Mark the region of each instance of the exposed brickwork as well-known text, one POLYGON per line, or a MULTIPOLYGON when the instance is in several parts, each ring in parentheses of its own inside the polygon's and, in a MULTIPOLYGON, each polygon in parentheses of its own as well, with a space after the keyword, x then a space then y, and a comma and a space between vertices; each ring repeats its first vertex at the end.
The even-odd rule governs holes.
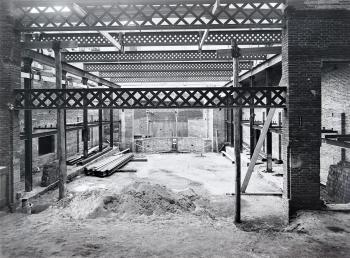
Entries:
POLYGON ((286 28, 283 33, 282 42, 282 60, 283 82, 288 86, 287 109, 285 116, 283 156, 285 161, 285 169, 286 173, 284 179, 284 197, 289 199, 289 211, 306 208, 310 209, 319 207, 320 166, 321 124, 321 60, 325 58, 344 58, 347 54, 347 50, 343 49, 345 45, 350 45, 350 12, 343 10, 339 11, 317 10, 298 10, 288 7, 285 12, 286 18, 286 28))
POLYGON ((19 33, 14 28, 15 23, 13 18, 10 5, 12 1, 0 0, 0 122, 0 166, 6 166, 8 169, 7 175, 8 175, 9 188, 5 192, 12 193, 9 197, 10 204, 14 202, 14 194, 18 188, 20 179, 19 166, 19 157, 17 147, 19 144, 19 130, 17 112, 9 111, 7 104, 12 102, 12 90, 15 88, 20 88, 20 60, 19 33))
POLYGON ((327 183, 327 192, 328 194, 335 202, 340 203, 346 203, 350 202, 350 163, 348 162, 341 162, 336 165, 332 165, 329 167, 329 171, 327 183))

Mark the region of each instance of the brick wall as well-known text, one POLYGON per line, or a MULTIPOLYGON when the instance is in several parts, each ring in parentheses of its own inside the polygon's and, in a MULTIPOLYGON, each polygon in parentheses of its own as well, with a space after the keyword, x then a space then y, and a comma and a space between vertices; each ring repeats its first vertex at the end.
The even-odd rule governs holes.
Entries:
POLYGON ((325 58, 345 58, 350 52, 343 46, 350 45, 350 12, 343 10, 296 10, 292 7, 288 7, 285 11, 286 21, 286 28, 283 32, 282 41, 282 76, 284 85, 288 85, 287 108, 285 115, 285 125, 283 131, 283 155, 285 162, 284 193, 288 206, 289 211, 306 208, 310 209, 319 207, 320 160, 321 132, 321 60, 325 58))
POLYGON ((327 183, 327 192, 330 197, 337 203, 349 203, 350 201, 350 163, 348 162, 340 162, 336 165, 332 165, 329 167, 329 171, 327 183))
POLYGON ((20 88, 20 60, 19 33, 14 28, 15 23, 12 15, 11 6, 10 8, 11 1, 4 0, 0 0, 0 122, 0 166, 4 166, 7 167, 7 172, 8 188, 6 192, 10 193, 9 198, 9 202, 12 203, 15 201, 14 194, 19 186, 20 177, 19 166, 19 162, 20 158, 18 154, 19 136, 18 112, 13 111, 9 111, 7 104, 12 102, 12 91, 16 88, 20 88))

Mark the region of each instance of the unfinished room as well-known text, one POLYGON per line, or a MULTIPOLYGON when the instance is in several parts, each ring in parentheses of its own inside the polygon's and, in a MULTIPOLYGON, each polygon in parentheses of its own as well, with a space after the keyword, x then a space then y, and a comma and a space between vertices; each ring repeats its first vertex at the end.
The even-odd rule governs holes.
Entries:
POLYGON ((309 257, 350 257, 350 1, 337 0, 25 0, 0 0, 0 258, 25 257, 309 257))

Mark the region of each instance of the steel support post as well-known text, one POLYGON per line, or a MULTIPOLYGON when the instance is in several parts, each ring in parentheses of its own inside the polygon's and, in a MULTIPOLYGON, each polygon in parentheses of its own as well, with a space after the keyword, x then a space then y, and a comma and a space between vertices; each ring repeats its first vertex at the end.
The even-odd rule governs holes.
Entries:
MULTIPOLYGON (((67 172, 66 161, 65 132, 64 109, 57 109, 57 156, 59 163, 59 200, 65 197, 66 188, 67 172)), ((61 53, 61 49, 60 42, 54 42, 53 49, 55 54, 56 86, 57 90, 62 88, 62 70, 61 53)))
MULTIPOLYGON (((32 191, 32 181, 33 183, 32 176, 32 110, 27 108, 24 112, 24 119, 25 141, 25 191, 28 192, 32 191)), ((32 87, 32 69, 31 65, 33 60, 29 58, 23 58, 24 66, 24 72, 30 76, 28 78, 24 78, 25 100, 25 105, 30 107, 31 101, 30 91, 32 87)))

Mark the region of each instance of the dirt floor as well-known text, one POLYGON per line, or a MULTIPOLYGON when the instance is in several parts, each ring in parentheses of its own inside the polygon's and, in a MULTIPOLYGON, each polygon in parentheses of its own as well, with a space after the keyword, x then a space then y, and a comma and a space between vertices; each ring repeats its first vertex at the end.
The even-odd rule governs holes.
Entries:
MULTIPOLYGON (((162 154, 147 155, 148 162, 133 162, 123 169, 137 169, 137 173, 119 173, 107 178, 81 177, 68 184, 67 198, 57 202, 57 190, 48 193, 33 201, 32 215, 18 213, 14 214, 0 213, 0 257, 350 257, 350 214, 337 212, 315 211, 301 211, 290 225, 284 225, 282 198, 275 196, 242 196, 242 223, 236 226, 233 222, 234 208, 234 197, 226 194, 234 192, 234 168, 230 161, 218 154, 211 153, 204 156, 196 154, 162 154)), ((282 179, 280 175, 281 167, 274 167, 275 173, 271 174, 261 173, 265 165, 261 164, 253 175, 247 191, 252 192, 281 192, 282 179)))

